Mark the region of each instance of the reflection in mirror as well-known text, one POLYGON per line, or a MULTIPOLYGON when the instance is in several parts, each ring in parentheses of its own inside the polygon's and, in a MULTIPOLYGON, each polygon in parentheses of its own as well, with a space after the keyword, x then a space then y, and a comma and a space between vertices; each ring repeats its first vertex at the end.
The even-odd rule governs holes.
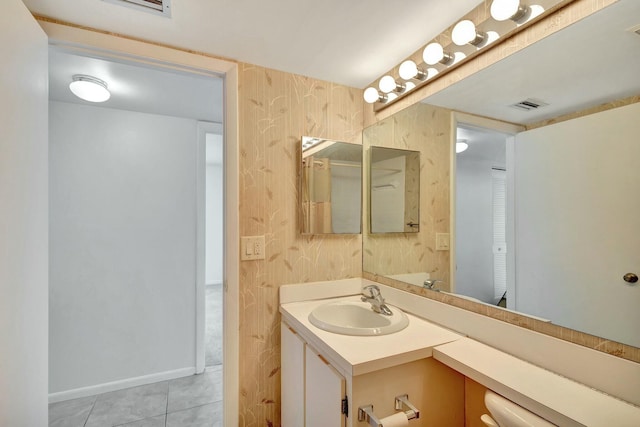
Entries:
POLYGON ((302 234, 360 234, 362 227, 362 199, 361 195, 362 183, 362 149, 361 145, 310 137, 303 137, 301 150, 300 199, 300 221, 302 234))
POLYGON ((456 140, 464 139, 468 144, 468 149, 456 154, 455 183, 455 241, 456 257, 455 290, 457 294, 469 296, 486 303, 505 306, 506 300, 506 185, 506 135, 497 131, 458 124, 456 140))
MULTIPOLYGON (((416 104, 365 129, 363 133, 363 147, 368 152, 375 146, 374 151, 384 148, 414 152, 413 156, 420 161, 419 174, 419 219, 419 232, 385 233, 372 233, 370 224, 365 224, 363 238, 363 269, 369 272, 394 278, 397 274, 404 278, 410 277, 422 283, 426 279, 441 280, 437 283, 438 288, 445 291, 449 289, 449 250, 439 250, 435 243, 439 235, 448 248, 449 218, 449 167, 451 150, 450 141, 452 137, 451 114, 449 110, 422 104, 416 104)), ((375 190, 364 198, 366 213, 375 211, 369 205, 374 199, 375 190)), ((374 184, 366 183, 364 187, 369 191, 374 184)), ((367 215, 364 220, 368 222, 372 219, 367 215)), ((366 160, 377 157, 371 154, 366 160)), ((367 174, 365 179, 373 178, 367 174)))
POLYGON ((420 152, 380 147, 371 147, 369 168, 370 176, 369 194, 370 198, 370 228, 372 233, 388 233, 401 232, 412 233, 419 232, 420 178, 420 152))
MULTIPOLYGON (((470 149, 456 156, 457 169, 451 171, 457 182, 452 194, 458 206, 452 213, 452 230, 457 268, 452 271, 450 291, 471 296, 494 306, 502 301, 507 308, 549 320, 545 327, 532 324, 520 317, 512 320, 585 345, 595 346, 597 339, 554 326, 559 325, 631 346, 640 347, 640 286, 624 280, 640 270, 640 214, 640 180, 637 175, 640 147, 638 143, 640 108, 640 40, 633 30, 639 23, 640 1, 622 0, 430 96, 423 102, 464 113, 471 119, 464 127, 481 122, 480 116, 520 125, 527 130, 511 136, 504 159, 464 159, 474 148, 474 136, 451 135, 450 144, 461 138, 468 140, 470 149), (505 238, 494 234, 494 196, 493 181, 503 181, 499 170, 505 168, 505 238), (496 271, 499 263, 506 263, 506 297, 503 277, 504 269, 496 271), (477 168, 482 168, 483 182, 478 181, 477 168), (483 203, 482 213, 474 203, 483 203), (479 230, 481 216, 485 229, 479 230)), ((414 259, 415 264, 407 264, 405 252, 364 237, 364 271, 381 275, 407 275, 416 286, 422 284, 413 277, 437 279, 432 259, 414 259), (397 255, 376 263, 378 252, 397 255)), ((442 208, 423 207, 421 215, 425 217, 442 208)), ((388 118, 396 124, 405 111, 388 118)), ((620 349, 615 354, 637 360, 620 349)), ((487 129, 475 128, 480 132, 494 132, 488 124, 487 129)), ((422 121, 431 122, 433 118, 426 113, 422 121)))

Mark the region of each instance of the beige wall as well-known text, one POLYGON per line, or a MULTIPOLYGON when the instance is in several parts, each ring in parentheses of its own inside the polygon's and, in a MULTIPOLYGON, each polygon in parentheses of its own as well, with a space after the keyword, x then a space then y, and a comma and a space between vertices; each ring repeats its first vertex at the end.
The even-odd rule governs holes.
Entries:
POLYGON ((297 217, 299 145, 301 136, 306 135, 328 138, 361 144, 363 121, 362 91, 335 84, 246 64, 239 64, 240 236, 266 235, 266 260, 242 261, 240 269, 240 426, 280 426, 280 341, 278 287, 283 284, 346 278, 361 276, 361 235, 300 236, 297 217))

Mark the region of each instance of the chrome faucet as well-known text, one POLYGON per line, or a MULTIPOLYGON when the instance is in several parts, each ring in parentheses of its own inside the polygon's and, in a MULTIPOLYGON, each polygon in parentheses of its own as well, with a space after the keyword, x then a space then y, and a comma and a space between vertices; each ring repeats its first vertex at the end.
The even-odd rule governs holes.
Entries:
POLYGON ((431 279, 432 280, 428 279, 424 281, 424 288, 436 291, 438 291, 440 290, 435 287, 436 283, 445 283, 445 282, 441 280, 431 279))
POLYGON ((371 304, 372 310, 376 312, 384 315, 391 316, 393 313, 385 303, 385 300, 382 296, 379 287, 376 285, 368 285, 363 288, 362 293, 361 299, 363 302, 367 302, 371 304))

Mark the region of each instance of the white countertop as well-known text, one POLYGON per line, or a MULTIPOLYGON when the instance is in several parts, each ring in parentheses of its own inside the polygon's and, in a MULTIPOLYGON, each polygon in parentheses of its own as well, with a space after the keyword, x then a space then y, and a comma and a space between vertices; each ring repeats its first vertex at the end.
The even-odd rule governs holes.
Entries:
MULTIPOLYGON (((431 356, 477 382, 556 424, 563 426, 624 427, 640 427, 640 408, 599 391, 510 355, 505 352, 429 322, 409 313, 426 313, 441 323, 454 329, 475 331, 471 326, 478 324, 487 339, 485 331, 493 330, 504 340, 512 340, 524 346, 529 340, 540 345, 532 347, 539 353, 551 347, 558 357, 579 356, 571 360, 575 366, 585 365, 585 361, 604 360, 610 363, 587 363, 585 368, 594 372, 603 371, 612 378, 613 384, 631 385, 631 395, 635 394, 635 369, 620 369, 619 362, 613 367, 607 355, 594 358, 591 351, 547 337, 541 337, 533 331, 524 331, 527 340, 512 333, 513 326, 435 301, 419 297, 397 289, 378 284, 388 303, 403 309, 410 319, 410 324, 405 330, 386 336, 363 337, 340 335, 321 330, 309 323, 308 314, 317 306, 333 300, 359 300, 359 293, 363 286, 376 283, 360 278, 282 286, 280 290, 280 311, 285 322, 299 333, 303 339, 326 357, 333 366, 346 376, 354 376, 431 356)), ((531 354, 531 358, 536 360, 536 354, 531 354)))
POLYGON ((434 358, 463 374, 554 423, 561 426, 620 427, 640 427, 640 408, 632 405, 533 365, 488 346, 468 338, 464 338, 438 347, 434 349, 434 358))
POLYGON ((311 324, 308 318, 310 312, 315 308, 330 301, 360 301, 359 295, 336 298, 286 303, 280 306, 280 311, 286 323, 302 336, 304 340, 330 359, 331 363, 345 375, 354 376, 425 358, 432 356, 433 347, 462 338, 462 336, 409 314, 409 325, 404 329, 393 334, 377 336, 350 336, 333 333, 322 330, 311 324))

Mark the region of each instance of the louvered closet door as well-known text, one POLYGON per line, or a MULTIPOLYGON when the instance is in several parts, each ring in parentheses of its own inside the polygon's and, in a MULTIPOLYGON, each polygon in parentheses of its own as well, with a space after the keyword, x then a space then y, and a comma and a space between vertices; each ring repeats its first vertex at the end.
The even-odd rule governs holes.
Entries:
POLYGON ((507 260, 506 229, 505 223, 506 219, 506 171, 498 169, 492 169, 492 198, 493 220, 493 261, 494 297, 498 300, 506 293, 507 273, 506 264, 507 260))

